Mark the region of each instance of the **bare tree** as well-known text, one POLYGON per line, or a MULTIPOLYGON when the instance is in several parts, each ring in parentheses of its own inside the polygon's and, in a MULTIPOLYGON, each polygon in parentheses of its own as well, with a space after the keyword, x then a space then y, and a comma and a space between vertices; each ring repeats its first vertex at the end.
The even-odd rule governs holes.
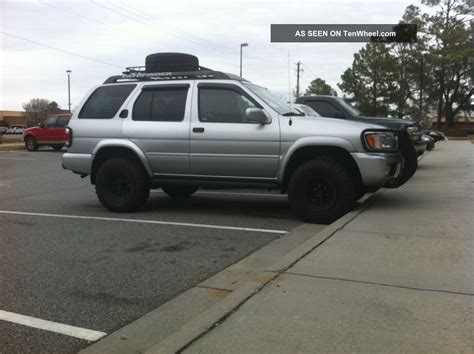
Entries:
POLYGON ((24 109, 28 116, 28 126, 32 126, 40 124, 51 112, 52 107, 50 101, 46 99, 38 98, 32 98, 29 102, 22 105, 24 109))

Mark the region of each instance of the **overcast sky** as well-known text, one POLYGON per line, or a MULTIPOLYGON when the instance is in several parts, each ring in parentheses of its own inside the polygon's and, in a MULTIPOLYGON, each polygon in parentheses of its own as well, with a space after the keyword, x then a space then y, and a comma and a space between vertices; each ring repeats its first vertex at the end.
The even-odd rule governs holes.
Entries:
POLYGON ((99 84, 109 76, 120 73, 125 66, 143 65, 146 54, 157 52, 183 52, 197 55, 202 66, 239 74, 239 44, 248 41, 249 47, 244 48, 243 76, 283 96, 288 94, 288 51, 291 65, 291 87, 296 87, 295 64, 299 59, 303 64, 302 87, 303 91, 312 79, 320 76, 335 88, 344 70, 352 64, 353 54, 364 44, 358 43, 301 44, 270 43, 270 24, 275 23, 379 23, 397 23, 408 5, 412 3, 419 5, 418 1, 336 1, 320 0, 254 1, 181 0, 129 1, 125 0, 97 1, 0 1, 1 86, 0 99, 0 110, 20 110, 23 103, 34 97, 39 97, 57 101, 62 108, 67 109, 67 69, 72 70, 71 83, 71 99, 73 108, 91 87, 99 84))

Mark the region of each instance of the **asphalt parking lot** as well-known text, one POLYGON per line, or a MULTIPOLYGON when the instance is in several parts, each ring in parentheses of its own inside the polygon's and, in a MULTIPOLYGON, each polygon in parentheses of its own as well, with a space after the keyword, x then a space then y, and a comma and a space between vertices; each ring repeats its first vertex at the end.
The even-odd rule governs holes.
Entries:
POLYGON ((91 344, 87 339, 108 334, 136 319, 217 272, 232 264, 302 223, 290 210, 286 197, 272 192, 231 190, 227 191, 199 191, 188 200, 173 200, 160 191, 153 191, 147 204, 140 212, 129 214, 113 214, 99 204, 92 186, 87 178, 83 179, 61 168, 61 152, 43 149, 37 152, 15 151, 0 152, 0 319, 0 352, 75 352, 91 344), (47 331, 27 326, 33 322, 56 331, 47 331))

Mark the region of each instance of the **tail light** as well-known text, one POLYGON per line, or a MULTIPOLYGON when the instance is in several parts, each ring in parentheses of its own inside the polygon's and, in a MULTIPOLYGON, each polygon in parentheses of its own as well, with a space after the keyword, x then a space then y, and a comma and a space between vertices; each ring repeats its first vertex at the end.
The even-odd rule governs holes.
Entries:
POLYGON ((66 132, 67 138, 66 147, 70 147, 72 145, 73 139, 73 132, 71 128, 67 126, 66 127, 66 132))

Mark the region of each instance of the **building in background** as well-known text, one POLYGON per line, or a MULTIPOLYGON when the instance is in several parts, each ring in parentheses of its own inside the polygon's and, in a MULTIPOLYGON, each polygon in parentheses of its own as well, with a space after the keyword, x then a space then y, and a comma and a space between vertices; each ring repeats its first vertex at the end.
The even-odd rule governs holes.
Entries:
POLYGON ((23 111, 10 111, 2 110, 4 111, 0 111, 0 120, 6 122, 9 128, 17 127, 26 128, 28 124, 28 115, 23 111))
MULTIPOLYGON (((0 110, 0 121, 6 122, 9 128, 17 127, 24 128, 28 128, 28 116, 26 112, 22 111, 16 111, 0 110)), ((69 110, 58 109, 53 112, 56 114, 69 113, 69 110)))

